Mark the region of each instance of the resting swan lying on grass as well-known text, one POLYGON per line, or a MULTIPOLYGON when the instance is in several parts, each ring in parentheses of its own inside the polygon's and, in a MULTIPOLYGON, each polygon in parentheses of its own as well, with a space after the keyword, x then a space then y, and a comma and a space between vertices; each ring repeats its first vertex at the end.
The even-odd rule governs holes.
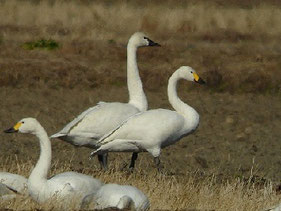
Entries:
POLYGON ((45 202, 55 196, 59 201, 66 203, 72 203, 71 199, 77 199, 78 201, 87 195, 94 193, 101 187, 102 183, 98 180, 90 176, 83 174, 75 172, 66 172, 59 174, 47 179, 48 172, 50 168, 52 155, 51 152, 51 144, 47 134, 44 129, 36 119, 32 118, 25 118, 20 121, 13 127, 4 131, 7 133, 13 133, 17 132, 22 133, 27 133, 35 135, 38 139, 40 144, 40 157, 36 165, 32 171, 28 179, 28 191, 32 198, 36 201, 40 203, 45 202))
POLYGON ((105 184, 99 189, 97 193, 86 196, 83 200, 82 205, 82 209, 86 209, 91 202, 93 202, 95 210, 96 209, 102 209, 111 208, 126 209, 133 210, 144 211, 149 209, 150 205, 148 198, 141 191, 135 187, 126 185, 110 184, 105 184))
POLYGON ((121 125, 100 139, 96 144, 101 146, 95 151, 91 153, 91 156, 98 155, 109 152, 136 152, 147 151, 153 156, 158 169, 160 171, 160 160, 159 158, 161 150, 160 149, 175 143, 183 137, 193 132, 198 127, 199 121, 199 114, 190 106, 181 101, 178 97, 177 92, 177 82, 181 79, 183 79, 201 84, 205 83, 190 66, 182 66, 172 74, 169 80, 168 87, 168 95, 169 101, 175 110, 175 111, 164 109, 155 109, 139 113, 129 118, 121 125))

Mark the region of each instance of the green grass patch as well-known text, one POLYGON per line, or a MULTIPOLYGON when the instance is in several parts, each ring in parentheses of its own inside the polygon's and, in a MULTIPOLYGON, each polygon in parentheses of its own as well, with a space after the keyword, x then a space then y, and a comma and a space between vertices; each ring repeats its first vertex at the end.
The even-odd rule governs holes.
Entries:
POLYGON ((47 39, 42 39, 35 41, 25 42, 22 46, 24 49, 29 50, 40 49, 49 50, 53 50, 59 48, 59 44, 54 40, 50 39, 46 40, 47 39))

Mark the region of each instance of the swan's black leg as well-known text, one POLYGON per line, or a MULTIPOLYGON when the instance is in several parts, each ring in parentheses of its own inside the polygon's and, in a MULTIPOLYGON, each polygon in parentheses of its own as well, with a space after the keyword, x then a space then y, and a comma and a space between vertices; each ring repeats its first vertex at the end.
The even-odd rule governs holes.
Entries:
POLYGON ((101 169, 107 170, 108 169, 107 166, 108 154, 107 153, 105 154, 98 155, 98 159, 101 167, 101 169))
POLYGON ((159 156, 158 157, 154 157, 154 161, 156 165, 157 169, 161 174, 163 170, 161 164, 159 156))
POLYGON ((135 162, 138 156, 138 153, 137 152, 133 152, 130 165, 129 168, 130 171, 133 171, 135 166, 135 162))

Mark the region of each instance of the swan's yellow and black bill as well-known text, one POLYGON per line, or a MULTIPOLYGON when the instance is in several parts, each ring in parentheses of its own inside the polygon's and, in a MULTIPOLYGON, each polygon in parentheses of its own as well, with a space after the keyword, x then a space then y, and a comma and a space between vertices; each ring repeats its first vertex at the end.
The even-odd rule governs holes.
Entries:
POLYGON ((197 73, 193 73, 194 79, 195 82, 201 84, 205 84, 205 81, 198 76, 197 73))
POLYGON ((151 46, 159 46, 160 48, 161 45, 153 41, 146 37, 145 38, 148 42, 150 47, 151 46))
POLYGON ((15 125, 15 126, 8 129, 3 132, 7 133, 14 133, 18 132, 19 129, 22 123, 20 122, 15 125))

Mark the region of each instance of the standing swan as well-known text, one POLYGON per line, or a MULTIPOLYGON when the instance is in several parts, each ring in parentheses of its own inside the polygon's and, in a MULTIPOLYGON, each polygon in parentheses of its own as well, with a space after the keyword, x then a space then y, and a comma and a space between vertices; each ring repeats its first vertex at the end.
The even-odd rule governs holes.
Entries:
MULTIPOLYGON (((76 118, 65 126, 61 131, 51 136, 51 138, 58 138, 74 145, 79 146, 84 146, 96 149, 99 147, 96 143, 100 138, 115 128, 129 117, 137 113, 147 110, 147 100, 142 85, 137 64, 137 54, 136 54, 138 47, 147 46, 160 46, 159 44, 154 42, 147 37, 144 33, 136 32, 130 37, 127 47, 127 82, 129 94, 129 103, 122 103, 116 102, 110 103, 100 102, 95 106, 90 108, 82 113, 76 118)), ((107 154, 102 155, 98 155, 99 162, 104 169, 107 169, 107 154)), ((137 155, 133 155, 130 167, 132 167, 134 158, 137 155)))
POLYGON ((131 117, 125 122, 99 140, 97 144, 101 146, 95 151, 90 154, 93 156, 113 151, 126 152, 133 152, 148 151, 153 157, 159 171, 160 169, 160 159, 159 159, 161 148, 163 148, 174 143, 183 137, 193 132, 197 127, 199 123, 199 114, 190 106, 180 100, 177 95, 177 83, 179 79, 183 79, 201 84, 205 83, 190 66, 182 66, 172 74, 169 80, 168 87, 168 95, 169 101, 175 111, 164 109, 156 109, 143 112, 135 115, 131 117))
POLYGON ((53 197, 57 197, 61 199, 66 199, 62 202, 71 202, 71 198, 76 197, 80 199, 89 194, 95 192, 101 187, 102 183, 98 180, 86 175, 74 172, 65 172, 54 176, 47 180, 47 175, 50 168, 51 162, 51 144, 46 132, 37 120, 33 118, 25 118, 20 121, 13 127, 4 131, 4 132, 9 133, 19 132, 22 133, 29 133, 37 136, 39 140, 41 152, 40 153, 40 157, 36 165, 32 171, 29 177, 28 182, 28 189, 29 193, 34 200, 40 203, 42 203, 53 197))

